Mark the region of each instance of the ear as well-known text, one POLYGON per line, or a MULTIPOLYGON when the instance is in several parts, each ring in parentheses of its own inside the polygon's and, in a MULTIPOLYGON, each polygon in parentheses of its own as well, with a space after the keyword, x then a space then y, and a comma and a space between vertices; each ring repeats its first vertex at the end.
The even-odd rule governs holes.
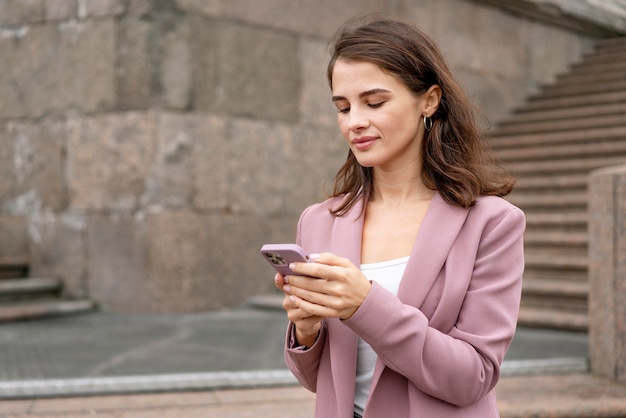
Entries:
POLYGON ((423 111, 424 116, 432 116, 436 111, 441 101, 442 94, 442 90, 439 85, 435 84, 430 87, 423 95, 424 100, 423 111))

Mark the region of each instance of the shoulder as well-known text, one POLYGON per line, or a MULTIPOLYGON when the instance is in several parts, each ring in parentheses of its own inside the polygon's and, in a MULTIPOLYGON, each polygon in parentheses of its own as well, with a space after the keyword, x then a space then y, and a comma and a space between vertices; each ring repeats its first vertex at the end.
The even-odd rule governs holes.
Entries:
POLYGON ((480 196, 475 203, 470 209, 470 213, 485 215, 503 215, 511 212, 523 214, 523 212, 517 207, 503 198, 496 196, 480 196))
POLYGON ((318 203, 316 203, 305 208, 300 217, 300 221, 320 221, 326 219, 331 220, 335 218, 335 215, 331 214, 331 210, 339 205, 342 201, 344 197, 342 195, 337 197, 332 197, 318 203))
POLYGON ((482 223, 486 228, 493 227, 503 223, 525 227, 525 216, 522 210, 517 207, 503 198, 495 196, 482 196, 477 199, 475 204, 470 208, 468 218, 476 222, 482 223))

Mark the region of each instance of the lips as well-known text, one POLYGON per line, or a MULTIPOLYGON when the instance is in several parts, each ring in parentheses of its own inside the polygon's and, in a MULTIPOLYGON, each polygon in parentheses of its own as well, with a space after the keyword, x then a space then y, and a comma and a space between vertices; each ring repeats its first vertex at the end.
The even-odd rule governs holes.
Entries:
POLYGON ((378 137, 370 136, 361 136, 363 137, 359 137, 352 139, 352 143, 357 150, 365 150, 371 147, 378 139, 378 137))

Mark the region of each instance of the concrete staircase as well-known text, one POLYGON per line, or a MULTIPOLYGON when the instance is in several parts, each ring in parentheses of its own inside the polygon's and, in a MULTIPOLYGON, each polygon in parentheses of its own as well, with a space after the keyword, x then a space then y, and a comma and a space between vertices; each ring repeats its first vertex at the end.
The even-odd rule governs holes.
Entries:
POLYGON ((587 251, 587 179, 590 171, 602 167, 626 163, 626 37, 599 41, 595 50, 564 74, 558 77, 555 83, 544 88, 491 133, 493 147, 506 166, 518 177, 518 185, 508 199, 524 210, 527 216, 526 249, 526 272, 524 278, 520 325, 587 331, 588 260, 587 251))
POLYGON ((54 316, 83 313, 95 309, 95 303, 90 300, 72 300, 62 297, 62 282, 56 278, 40 277, 29 277, 29 269, 28 258, 23 256, 0 257, 0 323, 10 321, 33 319, 54 316))

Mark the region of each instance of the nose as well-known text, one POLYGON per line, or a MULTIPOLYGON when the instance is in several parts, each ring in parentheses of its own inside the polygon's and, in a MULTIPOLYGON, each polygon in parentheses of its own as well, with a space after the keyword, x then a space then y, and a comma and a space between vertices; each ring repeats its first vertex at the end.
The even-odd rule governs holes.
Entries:
POLYGON ((363 109, 358 106, 353 106, 350 110, 348 117, 348 121, 347 125, 349 129, 353 131, 357 131, 361 130, 365 128, 369 125, 369 120, 366 113, 363 109))

